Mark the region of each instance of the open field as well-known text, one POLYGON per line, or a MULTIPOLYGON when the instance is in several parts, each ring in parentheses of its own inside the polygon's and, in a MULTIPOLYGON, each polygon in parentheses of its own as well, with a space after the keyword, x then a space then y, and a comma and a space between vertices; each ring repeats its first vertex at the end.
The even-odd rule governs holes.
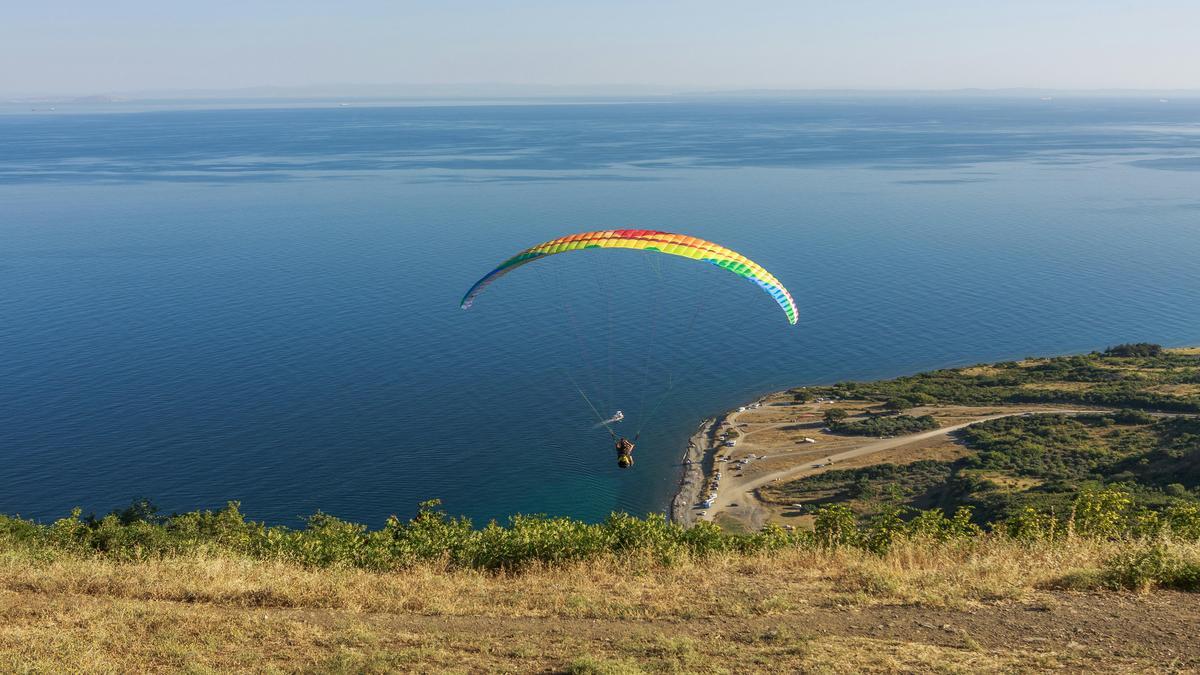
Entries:
MULTIPOLYGON (((882 557, 854 550, 790 551, 769 555, 717 557, 698 563, 637 567, 616 561, 535 569, 514 576, 426 567, 391 573, 305 567, 224 557, 196 557, 125 563, 81 557, 46 561, 11 552, 0 558, 0 667, 9 672, 218 672, 249 669, 282 672, 683 672, 880 672, 900 670, 987 672, 1060 668, 1106 672, 1177 672, 1200 667, 1200 647, 1193 638, 1200 611, 1193 594, 1156 590, 1143 593, 1103 590, 1098 582, 1106 561, 1130 544, 1077 539, 1047 546, 994 540, 967 547, 905 543, 882 557)), ((1180 544, 1177 553, 1200 560, 1200 548, 1180 544)))

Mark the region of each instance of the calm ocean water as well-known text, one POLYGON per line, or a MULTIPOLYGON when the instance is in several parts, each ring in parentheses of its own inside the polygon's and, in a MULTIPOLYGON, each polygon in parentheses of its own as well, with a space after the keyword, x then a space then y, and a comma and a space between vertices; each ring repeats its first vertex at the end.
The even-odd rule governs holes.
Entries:
POLYGON ((1040 354, 1085 351, 1129 340, 1200 344, 1200 101, 874 99, 548 106, 401 107, 172 111, 120 114, 0 113, 0 510, 48 520, 78 505, 101 512, 145 495, 168 511, 218 506, 235 498, 252 517, 290 524, 318 509, 378 526, 388 514, 410 515, 418 500, 440 497, 450 511, 482 520, 521 511, 599 518, 615 509, 641 513, 664 509, 674 489, 685 439, 702 418, 778 388, 1040 354), (725 272, 689 261, 620 251, 573 254, 532 265, 499 281, 466 313, 456 307, 465 288, 513 251, 560 234, 620 225, 681 231, 722 242, 763 264, 790 287, 800 307, 800 325, 792 328, 768 296, 725 272), (573 377, 604 413, 624 409, 626 433, 644 426, 633 471, 617 470, 607 436, 573 386, 573 377))

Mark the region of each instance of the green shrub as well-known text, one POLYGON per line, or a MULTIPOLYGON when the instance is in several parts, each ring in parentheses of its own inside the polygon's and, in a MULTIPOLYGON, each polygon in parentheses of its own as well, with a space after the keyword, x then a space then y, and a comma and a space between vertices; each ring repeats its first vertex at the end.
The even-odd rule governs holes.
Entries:
POLYGON ((931 416, 927 415, 916 417, 905 415, 897 415, 890 417, 875 417, 863 420, 837 422, 831 425, 831 429, 838 433, 850 435, 877 436, 895 436, 935 429, 939 426, 935 419, 931 416))
POLYGON ((1110 357, 1159 357, 1164 351, 1161 345, 1150 343, 1128 343, 1110 347, 1104 351, 1103 355, 1110 357))
POLYGON ((1104 567, 1104 579, 1113 587, 1146 591, 1156 587, 1190 591, 1200 591, 1200 560, 1186 559, 1168 550, 1159 544, 1123 552, 1106 561, 1104 567))
MULTIPOLYGON (((959 508, 951 518, 939 510, 922 511, 893 504, 863 523, 845 503, 817 508, 812 532, 789 532, 772 524, 753 534, 730 533, 707 521, 686 529, 657 513, 641 519, 617 512, 598 524, 566 518, 515 515, 507 523, 475 528, 468 519, 446 516, 436 500, 422 503, 414 517, 406 521, 392 516, 378 531, 317 512, 301 530, 247 521, 235 501, 218 511, 201 511, 162 517, 143 510, 152 517, 122 519, 118 511, 99 519, 80 517, 80 509, 48 525, 0 515, 0 550, 19 550, 48 560, 60 556, 95 556, 119 560, 142 560, 175 556, 220 554, 289 562, 317 568, 346 567, 386 571, 427 563, 463 568, 519 571, 531 565, 559 565, 611 557, 658 565, 726 553, 755 554, 795 547, 822 548, 852 547, 883 554, 898 541, 968 542, 995 535, 1027 541, 1053 540, 1065 536, 1152 541, 1200 541, 1200 507, 1193 503, 1173 504, 1162 510, 1134 509, 1131 494, 1115 489, 1081 492, 1066 522, 1053 513, 1029 507, 986 531, 973 522, 970 508, 959 508)), ((1171 576, 1173 587, 1186 587, 1195 567, 1182 566, 1171 576)), ((1131 563, 1121 563, 1121 569, 1142 569, 1131 563)))

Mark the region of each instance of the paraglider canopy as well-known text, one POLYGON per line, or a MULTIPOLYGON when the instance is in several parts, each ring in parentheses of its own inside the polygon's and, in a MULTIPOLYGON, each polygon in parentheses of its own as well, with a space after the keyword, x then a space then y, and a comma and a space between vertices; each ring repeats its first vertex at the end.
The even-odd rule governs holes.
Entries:
POLYGON ((663 253, 707 262, 727 270, 756 284, 771 296, 785 313, 790 324, 797 324, 797 312, 792 296, 777 278, 758 264, 736 252, 709 241, 683 235, 651 230, 618 229, 587 232, 565 236, 526 249, 501 263, 498 267, 475 283, 464 296, 460 304, 463 309, 469 308, 484 289, 500 277, 519 267, 542 258, 564 252, 600 248, 621 248, 663 253))

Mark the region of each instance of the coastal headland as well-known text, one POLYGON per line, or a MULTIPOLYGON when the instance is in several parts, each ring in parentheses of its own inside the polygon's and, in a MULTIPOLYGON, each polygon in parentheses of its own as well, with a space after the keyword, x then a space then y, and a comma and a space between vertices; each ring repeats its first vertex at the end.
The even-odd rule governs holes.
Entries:
MULTIPOLYGON (((980 424, 1012 418, 1023 420, 1036 416, 1052 421, 1098 415, 1133 406, 1159 418, 1200 411, 1200 383, 1193 370, 1200 365, 1199 348, 1177 348, 1158 352, 1157 360, 1100 353, 950 369, 882 382, 803 387, 769 394, 702 423, 689 441, 681 486, 671 505, 672 520, 686 526, 700 520, 712 521, 731 531, 754 531, 771 522, 787 528, 810 527, 815 506, 846 498, 847 492, 815 478, 836 471, 839 475, 880 465, 911 465, 922 462, 951 466, 974 454, 963 432, 980 424), (814 490, 804 491, 805 478, 814 490)), ((1026 467, 1017 471, 977 472, 1003 488, 1037 488, 1043 482, 1026 467)), ((947 506, 916 498, 914 506, 947 506)))

